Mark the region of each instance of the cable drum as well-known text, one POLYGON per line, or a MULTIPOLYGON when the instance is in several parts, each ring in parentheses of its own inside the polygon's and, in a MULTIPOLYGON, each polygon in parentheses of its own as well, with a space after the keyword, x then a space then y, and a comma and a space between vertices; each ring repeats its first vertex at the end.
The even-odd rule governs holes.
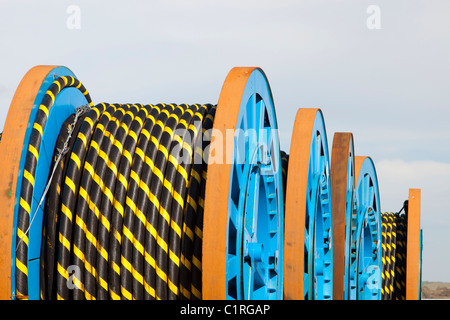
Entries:
MULTIPOLYGON (((48 192, 45 198, 43 213, 40 277, 40 299, 100 299, 202 299, 201 269, 203 214, 207 164, 207 149, 210 142, 216 107, 212 105, 162 104, 154 105, 101 103, 82 108, 83 112, 76 116, 71 114, 62 125, 55 148, 51 167, 54 173, 48 180, 48 192)), ((20 263, 26 260, 26 241, 20 242, 28 227, 20 217, 30 213, 24 201, 17 225, 18 244, 17 257, 19 272, 15 272, 16 298, 26 297, 26 271, 20 263)), ((78 87, 88 97, 87 92, 78 80, 66 77, 56 79, 40 109, 45 114, 44 106, 51 107, 51 103, 65 85, 78 87)), ((39 113, 35 123, 36 138, 30 139, 29 158, 38 156, 40 128, 45 126, 39 113)), ((26 202, 29 186, 24 182, 22 197, 26 202)), ((32 165, 27 165, 29 174, 25 178, 31 183, 32 165)))

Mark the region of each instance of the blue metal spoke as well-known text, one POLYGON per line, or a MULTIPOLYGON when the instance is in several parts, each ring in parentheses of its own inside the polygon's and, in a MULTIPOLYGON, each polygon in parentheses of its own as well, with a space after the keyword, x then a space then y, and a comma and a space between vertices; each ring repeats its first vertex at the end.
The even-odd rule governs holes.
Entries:
POLYGON ((228 255, 227 260, 226 276, 226 280, 229 281, 235 277, 239 274, 240 274, 240 267, 239 269, 240 261, 239 256, 233 255, 228 255))

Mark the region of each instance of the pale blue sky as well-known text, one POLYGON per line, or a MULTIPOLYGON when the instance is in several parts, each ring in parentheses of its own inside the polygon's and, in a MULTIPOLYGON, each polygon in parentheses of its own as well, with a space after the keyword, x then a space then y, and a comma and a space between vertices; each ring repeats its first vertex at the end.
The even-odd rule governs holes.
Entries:
POLYGON ((239 1, 235 0, 219 1, 76 1, 2 1, 0 7, 0 129, 4 123, 13 94, 22 77, 31 67, 41 64, 64 65, 73 71, 90 92, 94 102, 132 102, 155 103, 159 102, 216 103, 224 80, 229 70, 235 66, 259 66, 264 70, 271 84, 281 136, 281 147, 288 152, 295 113, 299 107, 320 107, 324 113, 330 150, 334 133, 340 131, 354 132, 356 154, 372 156, 377 168, 383 211, 395 211, 401 208, 410 187, 422 188, 422 227, 424 231, 423 280, 450 281, 450 253, 446 245, 450 240, 450 18, 450 2, 444 0, 350 1, 239 1), (366 25, 368 5, 380 6, 381 30, 369 30, 366 25), (80 30, 71 30, 65 25, 69 15, 66 11, 71 4, 80 7, 80 30))

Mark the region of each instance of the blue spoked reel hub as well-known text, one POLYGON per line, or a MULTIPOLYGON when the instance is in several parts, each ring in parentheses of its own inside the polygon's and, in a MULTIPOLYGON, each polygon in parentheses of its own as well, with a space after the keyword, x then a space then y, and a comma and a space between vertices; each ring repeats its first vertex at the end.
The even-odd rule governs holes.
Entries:
POLYGON ((282 175, 278 132, 273 99, 268 82, 262 70, 255 68, 235 68, 229 73, 222 90, 217 109, 214 125, 215 130, 234 129, 234 133, 226 140, 225 145, 232 145, 232 155, 225 158, 226 165, 219 166, 212 164, 208 164, 208 179, 206 185, 203 254, 203 291, 205 299, 283 299, 283 257, 284 221, 282 175), (221 271, 220 263, 226 265, 221 271), (227 245, 223 247, 221 241, 227 245))
POLYGON ((245 88, 238 118, 233 151, 230 190, 229 188, 227 263, 227 299, 282 299, 282 249, 283 229, 282 184, 277 127, 274 107, 270 90, 267 80, 262 72, 257 70, 252 73, 245 88))
POLYGON ((328 145, 323 115, 320 109, 300 109, 297 114, 294 126, 289 159, 289 172, 286 190, 286 222, 285 257, 286 265, 285 270, 288 274, 285 279, 287 289, 285 294, 287 298, 292 299, 323 300, 332 299, 333 272, 332 209, 330 183, 330 173, 328 145), (303 288, 297 284, 303 281, 303 288))
MULTIPOLYGON (((30 224, 28 232, 28 256, 27 260, 28 276, 28 298, 31 300, 39 300, 39 274, 42 236, 42 229, 43 209, 45 200, 38 206, 44 192, 50 173, 50 168, 57 138, 61 129, 63 123, 69 116, 75 112, 75 108, 88 103, 85 96, 76 88, 69 87, 63 89, 55 98, 52 108, 49 110, 47 122, 43 130, 42 138, 40 148, 34 180, 34 185, 32 202, 30 208, 30 224)), ((28 143, 39 106, 47 90, 58 77, 68 76, 76 78, 74 74, 66 67, 54 67, 48 74, 43 81, 34 101, 33 107, 27 123, 27 130, 25 136, 19 170, 16 192, 16 198, 14 212, 12 245, 11 290, 13 300, 15 289, 16 255, 17 216, 20 202, 20 193, 24 172, 25 160, 25 156, 28 150, 28 143)))
POLYGON ((354 212, 351 224, 350 245, 349 278, 350 278, 349 299, 354 300, 380 300, 381 288, 382 257, 381 238, 381 219, 380 202, 377 177, 374 164, 370 157, 355 157, 355 164, 356 182, 355 193, 354 212))

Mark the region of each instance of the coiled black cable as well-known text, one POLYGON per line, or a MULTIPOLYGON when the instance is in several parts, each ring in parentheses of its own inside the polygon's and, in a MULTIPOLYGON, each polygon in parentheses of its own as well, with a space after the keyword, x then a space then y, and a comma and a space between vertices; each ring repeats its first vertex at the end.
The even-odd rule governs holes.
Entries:
MULTIPOLYGON (((208 114, 205 117, 202 131, 203 137, 201 145, 197 141, 194 146, 193 164, 191 168, 186 200, 185 206, 181 241, 180 254, 179 277, 180 299, 190 299, 199 298, 192 291, 197 289, 192 289, 193 285, 192 274, 195 269, 200 270, 197 260, 193 265, 194 251, 194 243, 196 236, 196 230, 203 229, 197 225, 198 221, 197 217, 201 209, 200 201, 204 196, 204 183, 202 183, 202 174, 207 170, 207 158, 208 154, 204 152, 210 143, 213 121, 216 110, 216 106, 209 106, 208 114)), ((176 277, 172 274, 172 278, 176 277)))
POLYGON ((289 154, 288 154, 284 151, 281 150, 280 152, 281 156, 281 161, 282 179, 282 183, 284 192, 283 193, 284 198, 283 200, 285 203, 286 194, 287 174, 288 174, 289 154))
POLYGON ((98 144, 102 142, 103 132, 105 127, 117 108, 115 105, 108 105, 103 103, 92 108, 99 111, 95 119, 88 118, 91 120, 81 128, 87 131, 78 133, 77 140, 83 155, 78 158, 81 166, 78 166, 78 162, 73 166, 77 168, 77 179, 73 180, 77 188, 78 195, 76 199, 68 204, 75 214, 73 219, 74 223, 73 239, 71 257, 71 264, 81 271, 74 275, 74 280, 78 283, 73 290, 73 299, 79 300, 85 298, 84 279, 85 279, 83 270, 85 266, 85 241, 87 233, 86 222, 86 211, 85 206, 88 206, 89 198, 85 188, 88 183, 88 172, 95 160, 96 162, 98 144))
POLYGON ((142 131, 143 138, 148 140, 148 130, 151 130, 156 121, 156 119, 161 112, 161 106, 153 106, 149 109, 146 105, 143 110, 145 114, 138 115, 133 122, 128 135, 124 143, 120 161, 116 165, 118 172, 114 180, 116 184, 114 191, 114 196, 109 220, 111 220, 111 231, 108 233, 110 245, 110 259, 108 275, 109 279, 111 297, 117 300, 120 296, 120 273, 119 269, 120 263, 120 251, 122 224, 123 209, 125 202, 126 191, 128 184, 132 160, 132 156, 136 149, 137 143, 143 141, 139 137, 142 131))
MULTIPOLYGON (((140 140, 133 159, 126 199, 124 215, 122 227, 123 240, 122 247, 122 258, 121 293, 123 298, 130 299, 141 297, 140 292, 148 299, 154 299, 154 281, 145 276, 142 268, 143 261, 148 259, 150 253, 154 255, 154 252, 150 252, 144 248, 145 233, 141 231, 147 227, 147 218, 146 213, 147 203, 142 203, 143 200, 139 201, 139 193, 141 189, 147 195, 148 187, 148 183, 151 176, 154 165, 155 158, 161 136, 168 121, 173 122, 183 111, 182 107, 176 109, 174 105, 170 104, 166 106, 160 106, 161 110, 157 118, 145 123, 145 127, 142 131, 144 134, 140 140), (133 258, 137 261, 133 264, 133 258), (142 292, 142 287, 146 289, 142 292), (137 297, 132 297, 134 293, 137 297), (138 254, 141 259, 137 258, 138 254)), ((144 197, 144 202, 147 198, 148 197, 144 197)))
POLYGON ((382 300, 406 300, 406 252, 407 230, 407 208, 405 208, 405 213, 401 213, 403 209, 398 212, 392 213, 381 213, 382 223, 382 283, 381 292, 382 300))
POLYGON ((396 261, 395 274, 396 272, 395 281, 395 300, 406 300, 406 254, 407 232, 407 214, 400 214, 397 225, 397 242, 396 261))
POLYGON ((25 160, 24 171, 20 193, 20 200, 17 218, 15 274, 15 292, 14 294, 17 299, 28 299, 28 241, 27 234, 31 217, 31 206, 34 187, 34 180, 40 149, 41 141, 50 111, 59 93, 66 88, 73 87, 78 89, 84 95, 90 106, 92 106, 90 95, 79 80, 69 76, 58 77, 49 87, 45 94, 37 111, 36 116, 28 143, 28 149, 25 160))
POLYGON ((67 167, 67 157, 58 162, 58 154, 63 148, 69 134, 70 126, 72 125, 75 115, 71 114, 64 122, 57 140, 52 160, 52 164, 49 170, 54 171, 54 182, 48 192, 49 201, 45 202, 47 215, 44 218, 42 231, 43 241, 41 248, 42 255, 46 257, 46 259, 41 259, 40 278, 40 299, 51 299, 53 295, 53 268, 48 268, 46 267, 54 265, 55 253, 56 229, 57 217, 57 210, 59 209, 60 201, 59 195, 60 193, 62 182, 62 177, 65 176, 65 172, 67 167))
POLYGON ((104 137, 98 151, 98 155, 96 163, 93 169, 92 182, 89 189, 86 189, 90 199, 87 211, 87 232, 92 235, 91 240, 86 242, 85 251, 86 262, 89 267, 85 269, 85 293, 87 292, 92 299, 105 298, 101 293, 108 289, 106 280, 100 277, 96 265, 98 251, 100 255, 107 255, 103 248, 99 246, 97 233, 99 224, 105 225, 110 223, 104 217, 100 210, 101 206, 101 200, 104 190, 104 179, 106 172, 108 157, 111 151, 113 143, 119 130, 122 121, 128 125, 131 121, 130 110, 136 111, 137 106, 122 105, 117 110, 109 122, 106 128, 104 137))
MULTIPOLYGON (((204 197, 207 162, 204 152, 209 143, 216 107, 211 105, 182 105, 170 104, 148 105, 133 104, 127 105, 101 103, 84 110, 75 124, 73 114, 63 124, 55 149, 52 167, 56 173, 51 177, 44 207, 43 234, 41 250, 40 289, 40 299, 160 299, 201 298, 201 249, 204 197), (61 155, 62 145, 68 145, 67 150, 61 155), (67 128, 72 128, 72 133, 69 137, 67 128), (61 161, 56 163, 57 156, 62 156, 61 161), (210 135, 206 140, 202 135, 210 135)), ((57 80, 61 84, 70 81, 57 80)), ((21 275, 16 272, 16 281, 21 275)))
POLYGON ((189 176, 193 163, 202 161, 201 157, 194 158, 196 148, 201 142, 202 137, 201 132, 203 120, 211 109, 211 105, 204 105, 199 107, 198 111, 194 115, 188 128, 181 147, 181 154, 178 160, 178 166, 176 169, 176 181, 173 187, 171 215, 171 219, 168 242, 170 255, 176 257, 168 260, 168 280, 178 291, 169 291, 169 298, 174 299, 178 299, 180 294, 180 280, 181 254, 181 242, 183 231, 183 221, 185 217, 185 210, 187 201, 186 194, 187 189, 191 187, 189 184, 189 176))
POLYGON ((138 125, 150 114, 155 115, 160 112, 158 109, 151 106, 142 106, 138 109, 133 109, 127 112, 126 116, 129 115, 128 119, 122 122, 119 128, 115 139, 111 147, 112 148, 109 154, 107 166, 105 169, 107 171, 103 179, 103 194, 100 211, 102 215, 102 220, 105 223, 99 224, 97 255, 97 268, 98 276, 103 282, 102 288, 97 295, 97 299, 106 299, 108 296, 108 281, 109 247, 110 222, 111 216, 111 209, 114 202, 113 196, 118 175, 117 169, 123 150, 123 144, 127 136, 128 138, 129 129, 133 124, 134 119, 141 119, 141 121, 137 120, 138 125))
POLYGON ((156 260, 156 268, 157 272, 156 283, 156 295, 157 299, 167 300, 169 289, 173 295, 177 295, 178 288, 168 279, 168 259, 178 259, 170 251, 168 244, 169 234, 169 230, 171 222, 170 209, 176 176, 177 154, 180 150, 180 144, 181 146, 186 130, 199 106, 193 105, 186 108, 186 109, 174 130, 165 136, 170 137, 165 144, 160 144, 156 161, 156 167, 161 172, 165 172, 164 176, 161 174, 157 173, 152 176, 152 190, 155 197, 159 198, 159 207, 152 206, 150 213, 157 217, 156 260))

